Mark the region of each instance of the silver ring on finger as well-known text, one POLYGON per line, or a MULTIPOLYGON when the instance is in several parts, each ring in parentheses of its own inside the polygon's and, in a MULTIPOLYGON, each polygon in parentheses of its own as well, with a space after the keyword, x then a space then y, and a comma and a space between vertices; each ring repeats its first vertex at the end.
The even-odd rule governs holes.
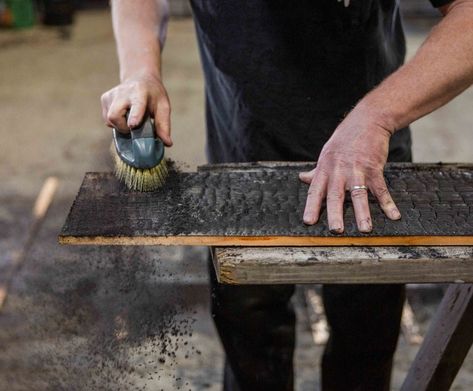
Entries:
POLYGON ((351 193, 356 190, 368 190, 368 187, 364 185, 355 185, 350 188, 350 193, 351 193))

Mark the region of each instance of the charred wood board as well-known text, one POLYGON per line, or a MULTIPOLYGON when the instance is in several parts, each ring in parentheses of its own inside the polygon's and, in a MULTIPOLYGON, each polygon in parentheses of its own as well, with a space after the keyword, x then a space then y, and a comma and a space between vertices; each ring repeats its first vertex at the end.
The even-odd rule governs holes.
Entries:
POLYGON ((358 246, 473 245, 473 165, 455 165, 391 164, 386 167, 385 176, 392 195, 403 215, 401 221, 391 221, 385 217, 374 199, 369 196, 374 229, 371 234, 360 234, 357 229, 350 200, 345 201, 345 234, 336 235, 329 232, 325 210, 318 225, 304 226, 302 219, 308 186, 299 181, 298 172, 313 168, 313 163, 256 163, 203 166, 197 173, 172 173, 163 188, 155 192, 145 193, 128 191, 111 173, 90 173, 86 175, 59 237, 61 243, 71 244, 164 245, 257 246, 358 246))
POLYGON ((473 282, 473 247, 451 246, 429 247, 418 246, 406 247, 387 247, 217 247, 213 249, 212 256, 217 278, 220 283, 240 285, 245 284, 290 284, 307 283, 340 284, 417 283, 454 283, 473 282))

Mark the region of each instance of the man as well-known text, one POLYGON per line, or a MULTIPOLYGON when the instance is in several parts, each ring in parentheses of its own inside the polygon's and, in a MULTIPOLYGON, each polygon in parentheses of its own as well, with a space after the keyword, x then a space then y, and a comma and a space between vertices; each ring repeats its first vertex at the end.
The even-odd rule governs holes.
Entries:
MULTIPOLYGON (((307 224, 317 224, 322 203, 326 198, 329 229, 335 234, 344 232, 343 201, 346 194, 351 195, 359 231, 370 232, 372 227, 367 198, 368 190, 373 193, 388 218, 395 220, 402 218, 386 187, 382 172, 386 161, 411 161, 409 124, 441 106, 473 83, 473 0, 430 0, 444 15, 412 60, 404 66, 405 45, 397 1, 393 0, 326 0, 293 2, 278 0, 193 0, 192 4, 206 85, 207 152, 210 163, 264 160, 319 160, 314 170, 300 174, 300 179, 310 185, 303 220, 307 224)), ((212 312, 227 355, 224 384, 226 390, 291 390, 293 386, 294 313, 290 303, 294 286, 220 286, 212 275, 212 312)), ((323 295, 331 336, 323 356, 322 371, 322 390, 388 390, 393 355, 397 341, 405 288, 398 285, 367 285, 363 286, 324 286, 323 295)), ((126 131, 136 126, 147 111, 155 118, 158 135, 168 147, 172 145, 170 134, 170 105, 160 74, 161 37, 166 21, 166 4, 155 0, 113 0, 112 5, 114 27, 120 64, 121 83, 102 96, 103 115, 107 124, 126 131)))

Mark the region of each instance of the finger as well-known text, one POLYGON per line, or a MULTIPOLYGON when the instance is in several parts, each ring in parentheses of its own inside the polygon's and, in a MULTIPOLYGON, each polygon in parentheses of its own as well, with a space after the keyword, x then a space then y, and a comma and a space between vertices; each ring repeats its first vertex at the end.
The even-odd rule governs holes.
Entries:
POLYGON ((299 175, 299 179, 303 182, 307 184, 311 184, 315 174, 315 167, 313 170, 306 172, 300 172, 299 175))
POLYGON ((115 99, 110 106, 107 115, 107 121, 114 127, 120 131, 125 133, 129 132, 129 128, 127 124, 126 114, 130 106, 130 101, 127 99, 115 99))
POLYGON ((110 101, 111 101, 109 92, 105 92, 107 93, 102 94, 101 99, 100 97, 102 112, 102 117, 104 121, 107 126, 111 126, 111 124, 108 120, 108 113, 110 105, 110 101))
POLYGON ((131 105, 128 116, 127 123, 128 128, 132 129, 138 127, 143 120, 146 110, 146 94, 142 93, 142 94, 134 96, 131 100, 131 105))
POLYGON ((108 120, 108 107, 106 107, 102 106, 102 116, 105 124, 110 127, 114 127, 113 126, 108 120))
POLYGON ((356 178, 356 177, 352 179, 352 187, 350 193, 353 206, 358 229, 361 232, 367 233, 372 231, 372 223, 369 206, 368 199, 368 193, 367 189, 352 189, 354 185, 355 186, 361 186, 365 184, 364 178, 360 177, 356 178))
POLYGON ((379 175, 374 176, 369 183, 369 187, 371 192, 375 195, 381 208, 389 219, 394 220, 398 220, 401 218, 401 214, 399 210, 393 200, 386 185, 386 183, 382 173, 379 173, 379 175))
POLYGON ((169 101, 167 97, 159 100, 155 112, 155 118, 154 116, 156 127, 156 131, 158 136, 163 142, 168 147, 172 146, 172 140, 170 136, 170 113, 171 111, 169 101))
POLYGON ((318 220, 320 216, 321 207, 326 194, 327 183, 328 181, 326 176, 322 174, 314 175, 308 191, 308 194, 305 207, 303 218, 304 223, 310 225, 315 224, 318 220))
POLYGON ((345 194, 345 179, 341 175, 330 180, 328 185, 327 192, 327 210, 329 230, 333 233, 343 233, 344 228, 343 215, 343 206, 345 194))

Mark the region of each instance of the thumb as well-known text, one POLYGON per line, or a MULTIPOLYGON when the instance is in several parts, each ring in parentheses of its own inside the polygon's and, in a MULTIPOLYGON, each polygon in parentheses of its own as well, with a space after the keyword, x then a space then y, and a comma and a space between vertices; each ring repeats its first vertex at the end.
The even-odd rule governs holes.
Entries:
POLYGON ((155 120, 156 130, 157 136, 162 140, 164 144, 168 147, 172 146, 173 143, 170 134, 171 131, 170 126, 170 112, 171 112, 169 100, 165 98, 158 101, 155 111, 154 120, 155 120))
POLYGON ((299 173, 299 179, 303 182, 307 184, 309 184, 311 183, 315 173, 315 169, 312 170, 307 172, 303 172, 299 173))

